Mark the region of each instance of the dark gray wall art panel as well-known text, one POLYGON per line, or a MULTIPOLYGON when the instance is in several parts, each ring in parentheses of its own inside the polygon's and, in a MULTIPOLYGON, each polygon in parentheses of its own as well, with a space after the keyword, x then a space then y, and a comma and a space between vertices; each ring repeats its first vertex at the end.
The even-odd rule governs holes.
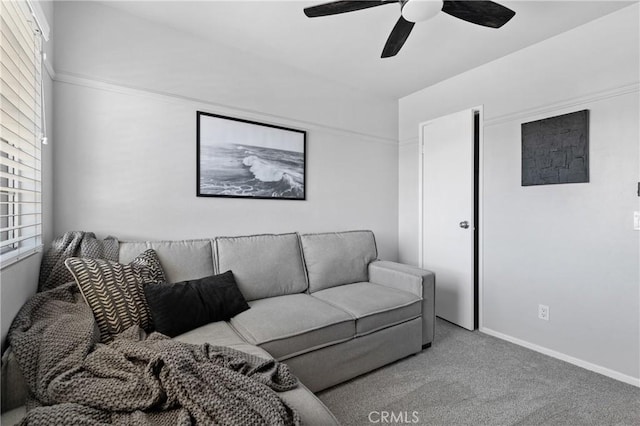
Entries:
POLYGON ((589 109, 522 124, 522 186, 568 183, 589 182, 589 163, 588 159, 589 143, 589 109))

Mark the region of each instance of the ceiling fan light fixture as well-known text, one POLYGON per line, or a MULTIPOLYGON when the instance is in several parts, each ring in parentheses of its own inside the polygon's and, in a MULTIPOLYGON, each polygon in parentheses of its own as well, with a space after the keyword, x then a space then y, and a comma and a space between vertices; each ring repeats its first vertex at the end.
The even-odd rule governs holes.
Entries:
POLYGON ((439 13, 442 9, 443 3, 442 1, 426 0, 408 0, 402 5, 402 9, 401 13, 403 18, 411 22, 419 22, 429 20, 439 13))
POLYGON ((401 14, 387 39, 381 55, 382 58, 388 58, 396 55, 405 43, 416 22, 425 21, 432 18, 441 11, 458 19, 481 26, 493 28, 500 28, 516 14, 513 10, 489 0, 356 0, 335 0, 327 3, 305 8, 304 13, 309 18, 339 14, 391 4, 400 4, 401 14))

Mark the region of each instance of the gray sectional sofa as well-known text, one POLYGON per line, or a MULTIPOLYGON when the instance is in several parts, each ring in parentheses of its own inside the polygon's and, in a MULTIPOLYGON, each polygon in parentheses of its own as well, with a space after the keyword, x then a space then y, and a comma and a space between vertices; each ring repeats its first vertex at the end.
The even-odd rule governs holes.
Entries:
POLYGON ((374 234, 369 231, 351 231, 339 233, 259 235, 196 240, 152 242, 120 242, 120 263, 128 263, 146 249, 154 249, 157 253, 169 283, 196 279, 231 270, 250 308, 226 322, 211 323, 175 337, 187 343, 224 345, 265 357, 272 357, 287 364, 304 385, 294 390, 283 393, 282 397, 297 408, 306 424, 336 424, 335 418, 311 392, 317 392, 422 350, 433 342, 435 318, 434 297, 434 275, 428 271, 392 262, 378 260, 374 234))

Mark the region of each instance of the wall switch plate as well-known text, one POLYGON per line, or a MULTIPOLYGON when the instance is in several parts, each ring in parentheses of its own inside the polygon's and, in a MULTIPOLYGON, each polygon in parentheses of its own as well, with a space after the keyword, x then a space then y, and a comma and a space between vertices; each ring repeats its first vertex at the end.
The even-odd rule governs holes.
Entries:
POLYGON ((545 305, 539 304, 538 311, 538 317, 539 319, 548 321, 549 319, 549 306, 545 305))
POLYGON ((634 230, 640 230, 640 211, 635 211, 634 214, 634 230))

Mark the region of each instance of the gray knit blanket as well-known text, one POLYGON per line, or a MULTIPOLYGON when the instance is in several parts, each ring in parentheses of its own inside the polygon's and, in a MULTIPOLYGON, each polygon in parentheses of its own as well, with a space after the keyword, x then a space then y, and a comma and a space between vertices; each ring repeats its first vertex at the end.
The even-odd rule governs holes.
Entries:
POLYGON ((147 334, 137 326, 129 328, 108 344, 99 344, 100 334, 91 310, 84 301, 75 283, 70 282, 36 294, 23 306, 10 327, 8 339, 29 388, 29 397, 24 425, 102 425, 107 424, 130 425, 296 425, 301 424, 299 414, 275 393, 295 388, 298 382, 286 365, 227 348, 207 344, 195 345, 179 342, 158 333, 147 334))
POLYGON ((94 258, 114 261, 118 261, 119 255, 119 244, 118 240, 112 237, 108 237, 104 240, 97 239, 94 233, 79 231, 66 232, 63 236, 57 238, 52 242, 50 247, 43 257, 41 264, 38 291, 46 291, 68 282, 73 281, 73 277, 66 267, 64 262, 67 258, 72 257, 94 258))

